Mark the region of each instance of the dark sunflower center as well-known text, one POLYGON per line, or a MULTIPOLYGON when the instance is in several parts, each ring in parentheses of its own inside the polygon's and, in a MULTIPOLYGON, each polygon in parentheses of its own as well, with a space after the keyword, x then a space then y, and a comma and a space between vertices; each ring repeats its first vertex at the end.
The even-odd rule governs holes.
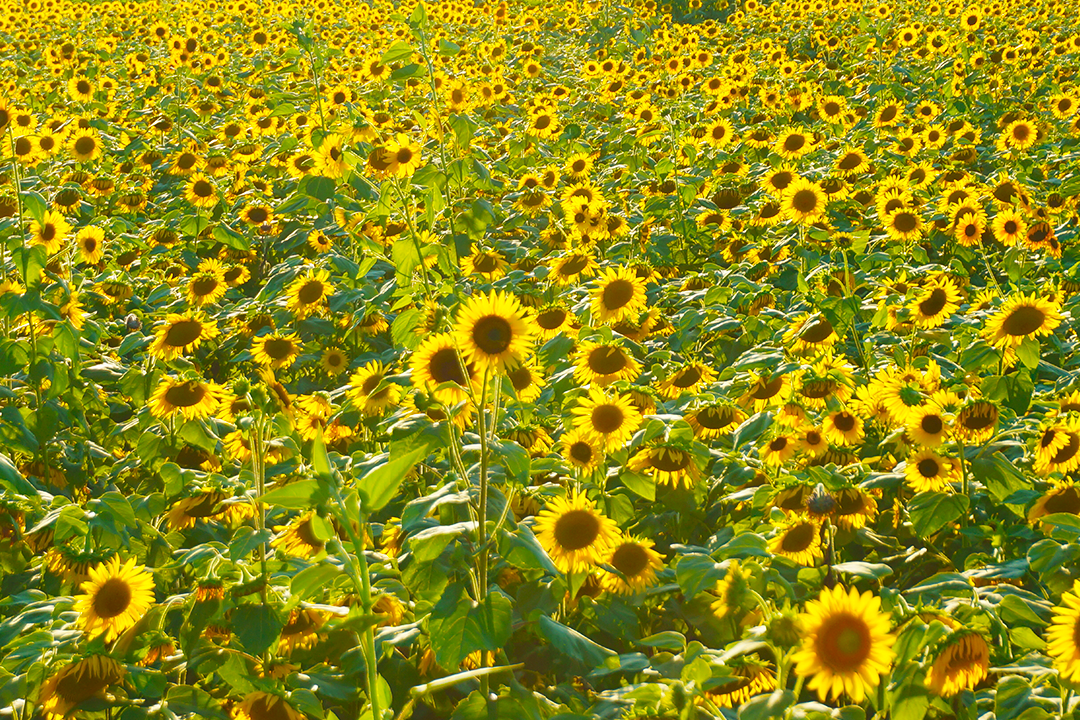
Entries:
POLYGON ((608 375, 620 372, 627 366, 627 359, 622 350, 616 347, 602 346, 594 349, 589 353, 587 363, 590 370, 599 375, 608 375))
POLYGON ((590 444, 583 441, 578 441, 571 444, 569 448, 569 454, 571 458, 582 465, 586 465, 593 459, 594 453, 590 444))
POLYGON ((796 152, 804 147, 806 143, 806 138, 800 134, 791 134, 785 140, 783 146, 787 152, 796 152))
POLYGON ((628 578, 634 578, 649 567, 649 556, 646 548, 636 543, 625 543, 614 551, 609 563, 628 578))
POLYGON ((823 444, 823 437, 819 431, 812 430, 807 432, 804 439, 808 446, 814 447, 823 444))
POLYGON ((1066 463, 1074 457, 1080 449, 1080 435, 1071 432, 1068 433, 1069 441, 1067 444, 1056 452, 1052 460, 1053 463, 1058 464, 1066 463))
POLYGON ((840 412, 834 416, 833 423, 836 428, 842 432, 848 432, 854 429, 856 425, 856 419, 851 413, 845 412, 840 412))
POLYGON ((702 374, 701 370, 695 366, 690 366, 678 372, 672 380, 672 384, 676 387, 684 389, 692 387, 701 380, 702 374))
POLYGON ((871 637, 870 630, 863 618, 847 613, 840 613, 826 619, 818 631, 815 650, 819 661, 835 673, 840 674, 857 672, 870 655, 871 649, 871 637))
POLYGON ((513 336, 513 329, 509 321, 501 316, 491 315, 483 317, 477 321, 472 330, 472 338, 475 345, 483 352, 488 355, 497 355, 503 353, 510 347, 513 336))
POLYGON ((565 320, 568 314, 566 310, 559 308, 554 308, 540 313, 537 317, 537 322, 539 326, 545 330, 553 330, 561 326, 565 320))
MULTIPOLYGON (((365 380, 361 387, 362 393, 372 399, 376 399, 376 396, 372 396, 371 394, 378 386, 383 379, 383 374, 374 374, 365 380)), ((377 394, 377 396, 383 396, 388 392, 389 388, 387 387, 377 394)))
POLYGON ((482 273, 490 273, 498 270, 498 257, 494 255, 486 253, 482 253, 473 258, 473 265, 476 270, 482 273))
POLYGON ((192 190, 194 195, 199 198, 208 198, 212 196, 213 192, 213 186, 208 181, 202 180, 198 180, 193 185, 192 190))
POLYGON ((255 207, 248 210, 248 218, 252 223, 259 224, 266 222, 269 217, 269 213, 267 209, 262 207, 255 207))
POLYGON ((1009 220, 1004 223, 1004 229, 1007 234, 1011 235, 1016 234, 1019 228, 1017 222, 1014 220, 1009 220))
POLYGON ((94 595, 93 604, 94 612, 100 617, 106 619, 113 618, 125 612, 129 607, 132 597, 131 587, 123 578, 110 578, 102 585, 94 595))
POLYGON ((532 375, 530 370, 524 366, 520 366, 507 374, 515 390, 519 392, 529 387, 532 383, 532 375))
POLYGON ((295 530, 295 535, 306 544, 312 547, 319 548, 323 547, 323 542, 316 537, 313 525, 309 518, 298 525, 295 530))
MULTIPOLYGON (((960 413, 960 423, 965 429, 975 431, 982 430, 993 425, 997 419, 997 410, 993 405, 985 404, 979 404, 969 407, 960 413)), ((1067 408, 1062 405, 1062 412, 1068 412, 1067 408)))
POLYGON ((52 241, 56 237, 57 233, 56 226, 52 223, 46 223, 41 230, 41 239, 47 242, 52 241))
POLYGON ((231 283, 237 281, 242 276, 243 272, 242 266, 235 266, 226 271, 224 275, 225 281, 231 283))
POLYGON ((836 381, 828 379, 822 380, 814 380, 805 383, 800 391, 803 396, 812 399, 822 399, 828 397, 834 393, 839 387, 836 381))
POLYGON ((833 332, 833 327, 829 321, 824 319, 819 319, 801 332, 799 337, 802 341, 813 344, 820 343, 829 337, 833 332))
POLYGON ((936 415, 925 415, 920 422, 921 429, 928 434, 935 435, 943 431, 944 425, 941 417, 936 415))
POLYGON ((167 402, 174 407, 184 408, 194 406, 200 403, 207 395, 207 390, 198 381, 191 381, 170 387, 166 392, 164 397, 167 402))
POLYGON ((591 417, 592 426, 598 432, 606 435, 618 431, 624 423, 625 417, 622 409, 616 405, 612 404, 602 404, 597 406, 592 410, 591 417))
POLYGON ((861 157, 857 154, 853 153, 849 153, 842 158, 837 166, 842 170, 852 170, 860 166, 861 162, 861 157))
POLYGON ((598 518, 588 510, 577 509, 566 512, 555 522, 554 533, 556 541, 563 550, 571 551, 583 549, 591 545, 598 537, 601 527, 598 518))
POLYGON ((759 381, 758 385, 750 395, 754 400, 767 400, 777 395, 781 390, 783 386, 783 376, 779 376, 768 381, 759 381))
POLYGON ((547 128, 551 125, 551 120, 550 116, 544 115, 540 115, 536 117, 534 123, 534 127, 539 130, 543 130, 547 128))
POLYGON ((605 308, 609 310, 616 310, 621 308, 628 304, 634 297, 634 285, 631 281, 624 279, 616 279, 608 284, 602 291, 602 301, 605 308))
POLYGON ((91 87, 90 83, 85 80, 79 80, 76 84, 76 88, 79 93, 85 95, 90 93, 91 87))
POLYGON ((769 444, 769 449, 774 452, 780 452, 787 448, 789 441, 788 437, 780 436, 773 439, 769 444))
POLYGON ((179 169, 187 170, 195 166, 198 157, 192 153, 183 153, 178 159, 176 164, 179 169))
POLYGON ((663 448, 651 454, 650 463, 652 467, 663 472, 679 472, 686 468, 691 462, 689 454, 683 451, 669 448, 663 448))
POLYGON ((909 212, 897 212, 892 219, 892 226, 898 231, 902 233, 908 233, 914 231, 918 226, 916 214, 909 212))
POLYGON ((831 116, 835 115, 839 113, 841 108, 840 108, 839 104, 834 101, 829 101, 824 106, 824 110, 827 115, 831 116))
POLYGON ((810 547, 815 537, 817 531, 816 526, 812 523, 806 522, 794 526, 786 531, 782 537, 780 547, 783 552, 800 552, 804 551, 810 547))
POLYGON ((316 303, 322 299, 324 292, 324 286, 319 280, 308 280, 299 290, 297 296, 300 302, 307 305, 316 303))
POLYGON ((428 370, 437 385, 445 382, 452 382, 463 385, 466 381, 457 352, 453 347, 447 347, 439 350, 432 355, 428 364, 428 370))
POLYGON ((1039 330, 1043 325, 1046 315, 1040 308, 1028 305, 1016 307, 1005 319, 1002 326, 1006 334, 1016 337, 1029 335, 1039 330))
POLYGON ((1013 129, 1013 137, 1019 141, 1024 141, 1030 137, 1030 129, 1028 126, 1021 124, 1013 129))
POLYGON ((698 424, 707 429, 712 430, 716 430, 729 426, 735 419, 735 412, 734 408, 721 407, 717 408, 706 408, 699 412, 696 417, 698 424))
POLYGON ((264 353, 273 360, 278 361, 286 359, 294 352, 294 346, 291 340, 280 338, 270 338, 264 343, 263 348, 264 353))
POLYGON ((811 189, 803 189, 794 193, 791 200, 792 207, 798 212, 804 214, 810 213, 817 209, 818 205, 818 198, 816 193, 811 189))
POLYGON ((413 159, 414 155, 413 151, 408 147, 400 147, 395 154, 395 161, 400 165, 407 165, 413 159))
POLYGON ((174 323, 170 326, 165 336, 165 343, 172 347, 183 347, 195 341, 201 336, 202 326, 198 320, 182 320, 174 323))
POLYGON ((929 296, 920 302, 918 306, 920 313, 931 318, 943 310, 946 305, 948 298, 946 291, 942 288, 938 287, 931 292, 929 296))
POLYGON ((75 150, 78 155, 88 155, 92 153, 96 146, 96 142, 93 138, 84 136, 77 139, 74 146, 75 150))
POLYGON ((919 461, 917 465, 918 472, 925 478, 933 478, 938 476, 940 467, 937 461, 932 458, 926 458, 919 461))

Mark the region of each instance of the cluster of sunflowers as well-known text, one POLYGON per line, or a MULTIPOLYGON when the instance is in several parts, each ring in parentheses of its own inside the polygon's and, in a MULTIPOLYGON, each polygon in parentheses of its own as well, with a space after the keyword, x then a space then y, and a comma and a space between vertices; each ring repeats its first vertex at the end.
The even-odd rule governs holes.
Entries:
POLYGON ((1080 670, 1080 363, 1075 310, 1080 289, 1080 22, 1061 0, 921 3, 832 0, 676 7, 572 0, 561 4, 327 0, 310 3, 0 0, 0 659, 0 705, 10 717, 307 719, 749 717, 1035 718, 1076 716, 1080 670))

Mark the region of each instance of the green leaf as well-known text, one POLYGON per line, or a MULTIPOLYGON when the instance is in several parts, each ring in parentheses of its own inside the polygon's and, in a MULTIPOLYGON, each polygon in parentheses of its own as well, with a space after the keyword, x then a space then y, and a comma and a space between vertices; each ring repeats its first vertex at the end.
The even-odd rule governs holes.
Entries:
POLYGON ((675 652, 682 652, 686 647, 686 637, 680 633, 673 631, 663 631, 637 641, 636 644, 648 647, 653 647, 665 649, 675 652))
POLYGON ((171 713, 178 717, 188 715, 201 718, 218 718, 226 720, 228 715, 211 695, 201 688, 191 685, 174 685, 168 691, 165 698, 167 707, 171 713))
POLYGON ((637 495, 650 502, 655 501, 656 489, 656 482, 654 476, 630 470, 625 470, 618 476, 624 486, 637 495))
POLYGON ((117 491, 110 491, 105 493, 93 502, 102 505, 114 518, 127 527, 133 532, 137 530, 137 522, 134 510, 126 497, 117 491))
POLYGON ((1036 339, 1028 337, 1024 339, 1020 345, 1016 348, 1016 354, 1023 366, 1031 370, 1035 369, 1038 365, 1040 360, 1041 350, 1040 344, 1036 339))
POLYGON ((772 424, 772 414, 768 412, 759 412, 746 420, 734 431, 733 438, 733 447, 737 449, 742 447, 747 444, 756 441, 772 424))
POLYGON ((409 308, 397 315, 391 326, 391 335, 395 345, 410 349, 416 349, 419 345, 423 338, 422 334, 416 332, 416 328, 422 317, 422 312, 415 308, 409 308))
POLYGON ((454 56, 461 52, 461 47, 457 44, 444 39, 440 39, 438 45, 438 51, 441 56, 454 56))
POLYGON ((540 616, 538 623, 538 628, 541 635, 551 643, 552 647, 561 653, 580 662, 590 669, 601 665, 607 658, 616 656, 615 652, 596 643, 581 633, 546 616, 540 616))
POLYGON ((393 71, 390 75, 388 79, 393 82, 407 79, 415 77, 420 77, 426 74, 426 66, 415 63, 411 63, 393 71))
POLYGON ((392 443, 389 461, 376 467, 360 478, 358 486, 360 490, 365 512, 373 512, 382 508, 393 499, 406 475, 427 453, 426 447, 416 448, 395 458, 394 453, 394 446, 392 443))
POLYGON ((414 52, 413 48, 410 44, 403 41, 398 41, 391 46, 380 58, 380 64, 386 65, 411 58, 414 52))
POLYGON ((37 495, 37 491, 31 483, 21 474, 12 461, 6 454, 0 453, 0 483, 10 491, 18 495, 28 496, 33 497, 37 495))
POLYGON ((267 650, 278 638, 285 624, 278 615, 275 609, 270 606, 248 604, 239 606, 233 609, 231 615, 231 627, 241 644, 250 654, 258 656, 267 650))
POLYGON ((340 569, 328 563, 322 563, 308 567, 295 574, 289 584, 291 594, 302 599, 308 599, 320 595, 338 579, 342 574, 340 569))
POLYGON ((967 512, 969 505, 968 496, 938 492, 925 492, 915 495, 909 505, 909 512, 913 528, 917 535, 927 538, 942 529, 945 525, 958 519, 967 512))
POLYGON ((267 504, 290 509, 308 509, 327 499, 324 489, 317 480, 310 479, 297 481, 280 487, 276 487, 266 492, 260 499, 267 504))
POLYGON ((740 707, 738 713, 738 720, 766 720, 783 717, 786 711, 796 700, 794 693, 790 690, 785 689, 775 691, 768 695, 762 695, 752 699, 740 707))
POLYGON ((713 560, 710 556, 702 554, 688 554, 679 558, 676 565, 676 580, 686 597, 691 598, 708 588, 712 587, 725 576, 726 572, 724 568, 713 560))
POLYGON ((334 195, 336 191, 336 184, 333 179, 320 176, 309 176, 304 187, 304 192, 309 196, 324 202, 330 200, 334 195))

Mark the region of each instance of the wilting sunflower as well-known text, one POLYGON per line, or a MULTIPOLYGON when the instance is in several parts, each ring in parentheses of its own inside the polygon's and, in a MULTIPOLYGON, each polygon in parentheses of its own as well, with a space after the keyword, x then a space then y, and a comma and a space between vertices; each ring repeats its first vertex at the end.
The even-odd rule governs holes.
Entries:
POLYGON ((603 515, 584 493, 574 492, 569 497, 555 498, 536 518, 535 529, 536 537, 557 568, 565 573, 584 572, 605 560, 609 552, 619 541, 619 530, 615 522, 603 515))
POLYGON ((290 367, 301 351, 300 337, 295 333, 272 332, 253 339, 250 351, 253 359, 258 364, 275 369, 290 367))
POLYGON ((1020 345, 1025 338, 1035 338, 1050 335, 1063 319, 1060 313, 1061 307, 1056 301, 1042 298, 1035 294, 1027 295, 1020 293, 1007 300, 998 312, 989 319, 984 332, 987 339, 994 346, 1003 349, 1014 348, 1020 345))
POLYGON ((646 299, 645 284, 632 269, 625 267, 615 267, 602 270, 596 281, 596 287, 591 294, 591 311, 594 320, 614 324, 626 318, 637 318, 646 307, 646 299))
POLYGON ((453 335, 448 332, 430 336, 423 341, 410 360, 413 384, 421 389, 425 389, 441 402, 450 405, 466 401, 468 397, 469 387, 476 379, 476 369, 473 363, 465 360, 456 349, 453 335))
POLYGON ((475 295, 466 300, 458 310, 454 326, 455 338, 465 357, 480 369, 486 368, 500 373, 516 367, 526 360, 531 352, 536 328, 532 315, 513 294, 491 291, 486 295, 475 295))
POLYGON ((38 700, 46 717, 51 718, 64 718, 69 716, 75 708, 85 701, 103 696, 104 691, 110 686, 120 683, 125 674, 125 669, 116 661, 103 655, 93 655, 68 664, 51 676, 42 684, 38 700))
POLYGON ((986 641, 977 631, 965 628, 953 632, 936 647, 927 680, 928 687, 939 696, 950 697, 964 690, 973 690, 977 684, 987 677, 989 665, 989 647, 986 641))
POLYGON ((940 276, 926 283, 919 293, 908 306, 915 323, 921 327, 934 328, 943 324, 959 308, 960 298, 959 290, 951 279, 945 276, 940 276))
POLYGON ((597 272, 598 264, 590 251, 586 249, 578 249, 571 251, 555 261, 552 267, 552 276, 556 281, 565 285, 570 285, 582 278, 592 277, 597 272))
POLYGON ((733 405, 722 403, 718 403, 701 407, 684 417, 693 429, 696 436, 704 440, 713 439, 733 430, 746 420, 748 416, 743 410, 733 405))
POLYGON ((801 618, 804 635, 801 647, 793 657, 796 675, 809 679, 808 689, 815 690, 823 703, 827 696, 835 700, 846 693, 854 703, 861 703, 869 690, 876 688, 882 675, 889 671, 894 655, 892 648, 895 638, 890 632, 890 617, 880 611, 880 598, 869 592, 860 595, 856 589, 847 590, 842 586, 822 590, 818 599, 809 601, 801 618))
POLYGON ((983 399, 976 399, 963 403, 956 415, 953 430, 955 435, 969 445, 981 444, 992 436, 999 417, 999 412, 995 404, 989 400, 983 399))
POLYGON ((204 341, 213 338, 219 334, 216 324, 213 320, 208 320, 199 313, 170 313, 163 324, 156 331, 154 340, 149 349, 152 356, 165 361, 171 360, 195 349, 204 341))
POLYGON ((122 565, 119 556, 114 556, 111 560, 100 564, 89 571, 89 580, 81 585, 82 593, 75 598, 75 610, 80 613, 79 624, 89 636, 104 635, 105 642, 110 642, 136 624, 150 608, 154 600, 154 586, 153 575, 141 566, 136 566, 134 557, 122 565))
POLYGON ((1029 521, 1033 523, 1048 515, 1059 513, 1065 513, 1080 515, 1080 488, 1072 484, 1068 484, 1053 489, 1047 492, 1038 499, 1029 511, 1027 516, 1029 521))
POLYGON ((1073 589, 1062 594, 1061 603, 1054 608, 1050 626, 1046 632, 1047 647, 1046 652, 1053 659, 1054 664, 1063 680, 1074 683, 1080 683, 1080 580, 1074 582, 1073 589))
POLYGON ((331 274, 326 270, 320 269, 311 271, 293 280, 286 290, 288 297, 287 308, 293 312, 299 320, 322 311, 326 304, 327 299, 334 291, 333 287, 328 281, 331 274))
POLYGON ((624 595, 629 595, 643 591, 655 583, 657 571, 663 568, 663 559, 653 548, 654 544, 651 540, 628 536, 612 547, 604 562, 614 568, 618 573, 602 570, 599 580, 601 587, 608 592, 624 595))
POLYGON ((575 365, 574 377, 583 385, 594 384, 602 387, 621 380, 632 381, 641 373, 641 366, 626 349, 615 343, 582 342, 577 348, 574 355, 575 365))
POLYGON ((305 720, 305 715, 296 709, 285 699, 277 695, 261 691, 253 691, 245 696, 243 700, 233 708, 232 713, 233 720, 305 720))
POLYGON ((33 243, 44 247, 48 255, 53 255, 62 249, 72 227, 60 212, 50 210, 45 213, 40 222, 35 220, 30 223, 30 234, 33 243))
POLYGON ((691 453, 687 450, 671 444, 659 443, 639 450, 629 461, 628 467, 634 471, 650 475, 656 483, 676 487, 681 485, 689 489, 700 479, 700 471, 691 453))
POLYGON ((609 396, 599 389, 590 388, 588 397, 582 399, 578 407, 573 410, 575 428, 580 429, 603 446, 606 451, 612 452, 625 446, 642 422, 642 415, 626 396, 618 394, 609 396))
POLYGON ((399 385, 386 379, 390 372, 380 361, 371 361, 355 372, 351 377, 349 383, 351 387, 347 395, 365 415, 372 416, 381 415, 387 408, 397 405, 403 392, 403 388, 399 385))
POLYGON ((1032 468, 1039 474, 1045 475, 1055 472, 1066 474, 1080 468, 1080 421, 1071 420, 1062 424, 1058 424, 1046 429, 1040 437, 1035 449, 1035 458, 1032 468))
POLYGON ((225 391, 215 383, 194 379, 186 380, 167 376, 163 378, 151 395, 148 405, 152 414, 159 419, 167 419, 178 412, 187 419, 206 418, 218 408, 225 391))
POLYGON ((271 542, 271 546, 284 554, 304 558, 311 558, 319 554, 324 548, 324 540, 320 539, 316 534, 313 521, 315 516, 315 510, 309 510, 294 519, 286 525, 276 526, 272 529, 278 534, 271 542))
POLYGON ((199 520, 212 517, 219 512, 219 505, 226 497, 224 493, 214 490, 205 490, 195 495, 177 501, 170 509, 167 516, 167 527, 172 531, 189 529, 195 526, 199 520))
POLYGON ((905 469, 905 477, 909 486, 916 492, 934 492, 946 489, 953 483, 960 480, 960 470, 958 462, 940 455, 930 449, 924 449, 907 459, 905 469))
POLYGON ((784 336, 784 341, 789 344, 791 352, 798 354, 816 354, 831 347, 840 340, 833 326, 825 317, 818 315, 803 315, 798 317, 792 322, 784 336))
POLYGON ((789 559, 798 564, 806 566, 813 566, 824 557, 822 546, 821 530, 822 526, 820 522, 812 518, 795 516, 790 518, 777 528, 777 533, 770 542, 769 548, 772 553, 789 559))
POLYGON ((676 399, 685 394, 696 394, 702 386, 713 382, 717 374, 710 366, 695 361, 686 364, 672 372, 667 378, 660 382, 657 388, 662 396, 668 399, 676 399))
POLYGON ((327 619, 327 612, 309 608, 296 608, 290 613, 288 621, 281 631, 277 648, 279 653, 288 654, 295 650, 310 649, 318 643, 319 638, 318 631, 325 623, 327 619))
POLYGON ((707 681, 705 685, 705 698, 719 707, 738 708, 754 696, 770 692, 777 688, 777 679, 772 663, 759 658, 756 654, 739 655, 726 663, 734 675, 713 681, 715 685, 707 681))

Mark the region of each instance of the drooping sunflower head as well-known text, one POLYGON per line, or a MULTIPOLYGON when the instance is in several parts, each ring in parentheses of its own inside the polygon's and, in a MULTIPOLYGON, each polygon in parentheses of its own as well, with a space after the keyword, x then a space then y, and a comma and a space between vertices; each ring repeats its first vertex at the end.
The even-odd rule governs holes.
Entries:
POLYGON ((755 606, 753 591, 750 581, 750 570, 743 568, 738 559, 726 560, 726 575, 718 581, 712 592, 715 597, 711 604, 711 608, 718 618, 723 619, 729 617, 737 621, 748 611, 755 606))
POLYGON ((274 694, 261 691, 253 691, 244 697, 242 701, 233 707, 232 714, 234 720, 304 720, 305 715, 294 708, 286 699, 274 694))
POLYGON ((46 716, 54 718, 65 718, 83 702, 99 696, 110 686, 120 683, 125 674, 124 667, 114 660, 103 655, 93 655, 67 664, 43 683, 40 690, 39 701, 46 716))
POLYGON ((931 666, 927 679, 927 684, 933 692, 943 697, 950 697, 964 690, 973 690, 977 684, 987 677, 989 665, 989 645, 977 631, 965 628, 954 631, 939 643, 934 652, 931 666))
POLYGON ((701 477, 700 471, 691 452, 677 443, 666 442, 664 443, 655 443, 638 451, 630 460, 629 466, 632 470, 652 476, 657 483, 677 487, 682 486, 690 489, 701 477))
POLYGON ((695 394, 704 386, 714 381, 716 374, 712 367, 701 362, 693 361, 679 366, 666 378, 659 383, 658 390, 662 396, 668 399, 676 399, 685 394, 695 394))
POLYGON ((773 663, 760 657, 756 653, 744 654, 728 661, 731 674, 705 683, 705 698, 717 706, 736 709, 755 696, 770 692, 776 689, 777 681, 773 663))

